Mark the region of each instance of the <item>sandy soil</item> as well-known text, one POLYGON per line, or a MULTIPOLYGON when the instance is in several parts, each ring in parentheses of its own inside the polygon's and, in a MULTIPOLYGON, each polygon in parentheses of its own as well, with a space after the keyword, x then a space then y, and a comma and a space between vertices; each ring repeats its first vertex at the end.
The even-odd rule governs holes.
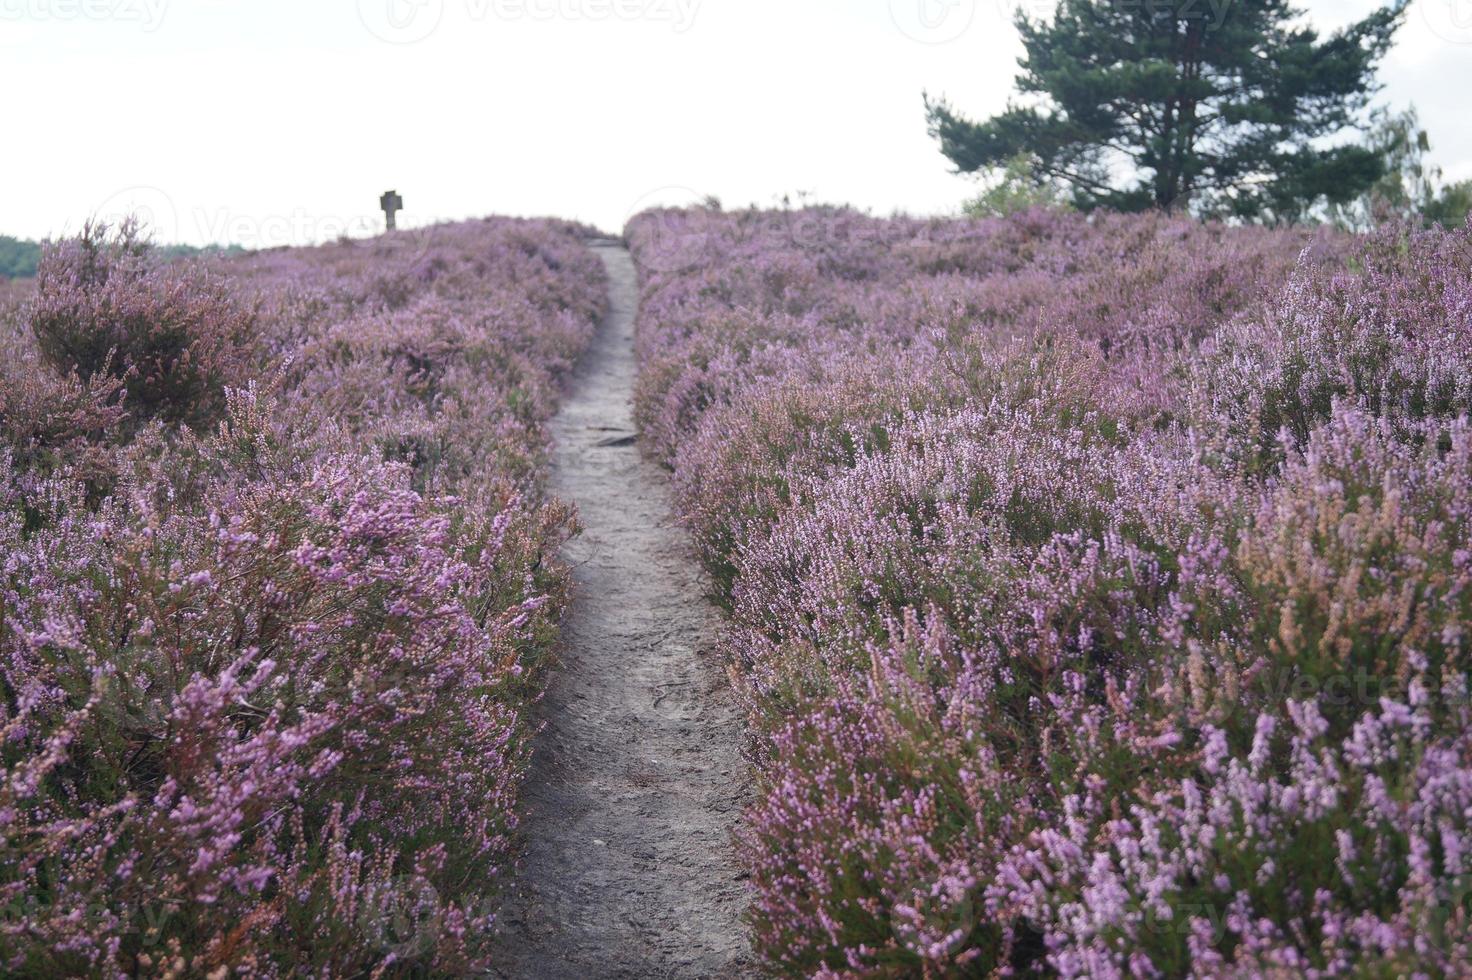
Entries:
POLYGON ((565 626, 562 661, 541 709, 545 721, 527 788, 527 853, 502 915, 502 977, 651 978, 737 977, 751 974, 750 955, 739 918, 746 897, 729 844, 745 784, 739 720, 718 667, 711 660, 717 615, 705 600, 698 567, 670 512, 664 474, 639 456, 630 406, 634 378, 633 321, 637 298, 633 265, 626 251, 612 242, 597 246, 610 275, 612 309, 573 380, 568 399, 554 423, 553 491, 578 507, 585 530, 565 551, 576 570, 574 603, 565 626))

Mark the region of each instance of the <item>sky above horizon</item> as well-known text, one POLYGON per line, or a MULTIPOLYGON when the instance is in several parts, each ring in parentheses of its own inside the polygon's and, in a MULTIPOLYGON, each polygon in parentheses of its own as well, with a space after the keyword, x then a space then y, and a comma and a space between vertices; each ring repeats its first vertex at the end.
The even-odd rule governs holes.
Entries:
MULTIPOLYGON (((959 109, 980 118, 1006 105, 1021 49, 1011 19, 1019 4, 1046 11, 1052 0, 0 0, 0 90, 9 91, 4 122, 9 148, 0 159, 0 233, 31 239, 74 233, 88 217, 140 213, 160 241, 266 247, 369 233, 380 226, 379 194, 392 187, 405 198, 402 227, 493 213, 577 218, 616 233, 629 216, 652 205, 688 203, 712 194, 728 206, 810 200, 851 204, 878 213, 951 214, 975 188, 974 180, 954 175, 926 132, 921 91, 947 96, 959 109)), ((1398 109, 1414 103, 1448 179, 1472 178, 1472 0, 1416 0, 1381 73, 1381 102, 1398 109)), ((1373 10, 1374 0, 1307 0, 1308 20, 1325 31, 1373 10)))

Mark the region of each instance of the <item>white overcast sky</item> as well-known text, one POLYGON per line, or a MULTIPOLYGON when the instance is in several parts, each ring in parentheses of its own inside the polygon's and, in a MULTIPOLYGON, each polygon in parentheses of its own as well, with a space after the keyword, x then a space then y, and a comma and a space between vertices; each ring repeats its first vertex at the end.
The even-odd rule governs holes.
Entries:
MULTIPOLYGON (((160 240, 273 245, 321 240, 373 227, 379 192, 395 187, 405 198, 404 225, 492 213, 577 217, 616 232, 628 215, 654 203, 679 203, 711 193, 728 205, 775 204, 783 195, 849 203, 877 212, 952 212, 973 184, 952 174, 925 131, 920 91, 944 94, 978 117, 1005 105, 1021 50, 1009 18, 1017 3, 1048 6, 1049 0, 0 0, 0 132, 0 233, 36 238, 75 231, 85 218, 136 209, 151 217, 160 240)), ((1447 176, 1472 178, 1472 0, 1417 0, 1382 73, 1385 102, 1417 105, 1447 176)), ((1371 10, 1373 0, 1308 0, 1311 21, 1324 28, 1371 10)))

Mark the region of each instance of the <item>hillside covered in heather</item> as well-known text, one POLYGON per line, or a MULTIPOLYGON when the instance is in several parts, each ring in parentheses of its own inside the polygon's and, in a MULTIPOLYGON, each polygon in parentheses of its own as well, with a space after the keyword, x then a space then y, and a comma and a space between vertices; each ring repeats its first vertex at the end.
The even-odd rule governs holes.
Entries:
POLYGON ((672 469, 678 504, 728 615, 725 648, 749 722, 758 793, 738 833, 753 888, 752 939, 765 967, 789 976, 1184 976, 1462 975, 1471 968, 1472 780, 1472 231, 1388 227, 1368 237, 1234 227, 1154 216, 1079 216, 1035 211, 989 221, 876 220, 847 210, 687 212, 641 214, 627 230, 642 276, 638 410, 648 451, 672 469))

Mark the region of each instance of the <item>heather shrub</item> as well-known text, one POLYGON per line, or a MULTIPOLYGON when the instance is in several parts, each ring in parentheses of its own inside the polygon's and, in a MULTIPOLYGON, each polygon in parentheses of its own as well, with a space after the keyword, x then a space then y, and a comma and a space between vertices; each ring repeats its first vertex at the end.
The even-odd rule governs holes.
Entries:
POLYGON ((83 380, 74 373, 57 373, 41 356, 24 321, 22 295, 18 290, 10 301, 0 295, 0 340, 10 355, 0 365, 0 451, 7 451, 17 472, 35 478, 67 469, 96 493, 110 481, 112 466, 110 445, 124 417, 122 382, 104 373, 83 380))
POLYGON ((768 530, 809 478, 851 467, 866 449, 886 446, 889 426, 900 420, 910 399, 923 406, 927 393, 888 387, 869 365, 847 362, 839 366, 843 382, 832 386, 814 386, 805 382, 774 385, 760 396, 737 399, 729 412, 713 413, 682 447, 675 477, 675 491, 696 545, 721 597, 728 597, 735 578, 738 542, 756 539, 768 530), (862 392, 862 398, 845 397, 845 393, 862 392))
MULTIPOLYGON (((689 349, 663 359, 653 358, 642 366, 635 393, 635 420, 654 452, 671 459, 698 425, 707 407, 733 396, 729 386, 739 364, 760 370, 759 364, 769 362, 768 373, 777 368, 770 355, 777 352, 752 338, 738 349, 730 349, 723 343, 695 344, 689 349)), ((732 335, 746 336, 751 328, 731 327, 732 335)), ((720 324, 710 324, 711 332, 726 333, 720 324)))
POLYGON ((818 215, 802 246, 777 238, 753 215, 707 216, 700 264, 673 268, 637 218, 628 231, 645 272, 640 344, 654 418, 675 420, 651 449, 674 467, 679 504, 730 607, 727 647, 749 721, 759 787, 740 834, 753 888, 752 936, 770 971, 795 976, 1056 974, 1065 976, 1460 975, 1472 969, 1469 799, 1469 463, 1465 349, 1468 230, 1347 240, 1143 218, 1085 220, 1035 212, 987 222, 880 222, 860 241, 854 214, 818 215), (694 378, 708 397, 685 399, 680 388, 694 378))
POLYGON ((1049 887, 1021 899, 1026 915, 1038 912, 1061 973, 1121 975, 1143 963, 1168 973, 1288 971, 1419 970, 1455 976, 1471 962, 1464 931, 1472 906, 1465 885, 1468 701, 1466 566, 1468 447, 1465 418, 1421 449, 1400 443, 1390 425, 1341 407, 1301 453, 1290 452, 1284 472, 1240 530, 1210 618, 1197 611, 1183 625, 1196 626, 1204 619, 1223 627, 1230 656, 1190 655, 1184 677, 1191 722, 1184 733, 1202 753, 1174 785, 1166 780, 1123 818, 1104 804, 1119 796, 1101 786, 1073 797, 1070 824, 1057 831, 1084 848, 1070 855, 1036 835, 1007 862, 1021 887, 1043 875, 1049 887), (1116 885, 1119 896, 1139 895, 1148 880, 1150 897, 1080 910, 1079 899, 1116 885))
MULTIPOLYGON (((350 912, 357 880, 399 869, 450 895, 457 880, 490 874, 507 846, 508 802, 521 748, 514 705, 504 703, 497 669, 517 659, 513 622, 538 616, 538 598, 478 623, 470 610, 498 586, 466 556, 500 533, 493 519, 450 536, 447 522, 407 489, 404 472, 329 458, 310 474, 268 474, 269 483, 243 482, 222 473, 205 497, 206 513, 141 512, 58 515, 43 551, 22 546, 11 552, 12 573, 24 576, 10 611, 3 684, 21 700, 5 747, 8 758, 37 760, 8 802, 27 818, 8 834, 7 904, 38 911, 26 930, 0 941, 12 971, 70 973, 117 967, 155 950, 179 949, 194 973, 261 959, 290 964, 296 943, 319 945, 330 973, 366 968, 382 955, 350 912), (337 859, 314 857, 318 848, 343 850, 337 859), (250 937, 233 936, 241 923, 251 923, 250 937), (150 909, 163 921, 139 920, 150 909)), ((429 963, 458 950, 425 950, 429 963)))
POLYGON ((22 337, 10 333, 8 348, 13 354, 0 365, 0 442, 10 452, 13 463, 23 472, 45 474, 66 468, 88 483, 106 481, 110 466, 105 447, 125 417, 120 380, 104 374, 83 380, 74 373, 63 376, 54 372, 22 337))
POLYGON ((1299 445, 1328 417, 1335 400, 1343 399, 1411 428, 1420 420, 1466 414, 1472 409, 1472 375, 1467 361, 1472 342, 1472 248, 1467 233, 1390 227, 1377 232, 1356 259, 1355 269, 1324 277, 1301 269, 1266 315, 1233 323, 1221 332, 1216 353, 1202 363, 1201 388, 1210 404, 1199 411, 1226 426, 1236 452, 1248 460, 1277 458, 1278 433, 1286 429, 1299 445))
POLYGON ((722 408, 749 380, 801 376, 835 357, 867 351, 882 355, 919 345, 954 351, 960 338, 994 347, 1017 337, 1091 348, 1128 382, 1131 397, 1159 402, 1190 387, 1185 378, 1163 378, 1181 348, 1211 336, 1233 317, 1266 304, 1299 260, 1311 271, 1342 261, 1343 242, 1302 233, 1216 226, 1154 216, 1083 217, 1039 210, 985 221, 874 219, 846 210, 814 209, 800 212, 652 212, 634 219, 626 232, 642 275, 638 419, 657 458, 668 463, 712 408, 722 408), (701 248, 669 254, 694 235, 701 248))
POLYGON ((1177 973, 1316 968, 1336 972, 1369 956, 1454 970, 1469 960, 1454 931, 1435 949, 1417 938, 1425 923, 1461 923, 1470 912, 1460 856, 1472 831, 1463 809, 1468 674, 1464 637, 1468 519, 1466 423, 1449 435, 1452 451, 1408 448, 1355 412, 1341 412, 1241 521, 1216 527, 1237 542, 1229 547, 1202 523, 1195 546, 1175 557, 1110 534, 1058 533, 1029 562, 957 549, 918 573, 958 583, 984 574, 964 602, 917 592, 915 605, 888 619, 889 638, 850 638, 841 623, 785 642, 746 681, 767 778, 743 838, 759 895, 753 915, 758 941, 784 973, 907 968, 952 971, 1041 966, 1070 975, 1177 973), (1178 877, 1168 893, 1136 867, 1143 850, 1178 877), (1303 731, 1269 753, 1261 728, 1293 725, 1303 731), (1388 801, 1423 798, 1435 818, 1425 825, 1388 801), (1415 873, 1407 840, 1423 834, 1428 864, 1415 873), (1271 800, 1271 832, 1244 800, 1271 800), (1121 819, 1115 800, 1152 799, 1121 819), (1301 920, 1324 939, 1310 941, 1289 928, 1301 920), (1229 837, 1203 849, 1205 826, 1229 837), (835 649, 858 659, 835 667, 835 649))
POLYGON ((1366 703, 1377 704, 1382 696, 1403 697, 1415 682, 1430 700, 1418 706, 1430 710, 1454 675, 1468 671, 1468 637, 1463 635, 1472 609, 1467 544, 1472 538, 1472 454, 1467 417, 1423 427, 1420 445, 1400 440, 1391 422, 1340 406, 1327 424, 1313 432, 1302 454, 1293 454, 1244 528, 1234 549, 1235 579, 1257 616, 1242 622, 1244 644, 1263 652, 1275 669, 1307 681, 1315 693, 1336 679, 1354 679, 1354 697, 1319 698, 1318 707, 1332 735, 1343 736, 1366 703))
POLYGON ((975 671, 941 626, 919 627, 911 618, 894 644, 871 647, 869 670, 836 678, 836 688, 797 704, 771 732, 773 762, 769 762, 740 836, 740 847, 753 875, 754 900, 750 915, 755 943, 774 972, 791 975, 900 974, 917 972, 922 965, 986 973, 1007 962, 1000 929, 979 915, 977 869, 994 866, 1003 848, 995 829, 1024 818, 1031 805, 1025 787, 988 755, 981 733, 988 721, 976 711, 985 701, 968 695, 975 671))
POLYGON ((1029 412, 1040 429, 1051 424, 1097 441, 1114 440, 1130 409, 1099 397, 1101 364, 1097 355, 1072 349, 1068 344, 1007 341, 995 346, 957 333, 951 323, 938 341, 929 341, 908 351, 883 355, 839 353, 796 368, 792 358, 786 359, 788 374, 734 396, 728 408, 707 413, 674 455, 676 496, 699 552, 715 584, 719 601, 730 601, 741 543, 763 540, 786 510, 810 508, 812 493, 865 458, 887 454, 899 431, 917 414, 948 412, 979 401, 994 418, 1029 412))
MULTIPOLYGON (((0 962, 13 975, 467 975, 488 969, 497 892, 510 867, 530 727, 525 706, 538 696, 568 584, 553 554, 573 527, 569 509, 545 497, 539 467, 555 387, 601 313, 602 270, 570 226, 506 220, 443 227, 427 242, 402 237, 218 260, 207 272, 239 309, 256 309, 256 347, 239 350, 242 387, 224 387, 218 426, 199 429, 162 416, 125 429, 89 421, 97 411, 116 413, 125 378, 44 373, 36 396, 7 382, 2 403, 25 406, 25 430, 5 416, 10 449, 0 455, 0 693, 0 823, 0 962), (103 460, 109 478, 100 489, 88 483, 77 439, 103 460), (516 369, 486 373, 494 354, 516 369)), ((136 258, 125 239, 100 261, 126 266, 136 258)))
POLYGON ((979 575, 985 582, 993 554, 1003 557, 1064 532, 1104 527, 1109 507, 1107 482, 1118 459, 1091 446, 1080 432, 1055 429, 1036 419, 1000 410, 947 416, 923 415, 895 421, 882 446, 862 454, 846 472, 824 475, 741 555, 741 577, 733 593, 738 622, 778 643, 799 637, 822 643, 878 639, 905 608, 967 609, 974 600, 970 580, 979 575))
POLYGON ((1051 968, 1063 976, 1192 975, 1462 975, 1472 955, 1468 942, 1469 907, 1461 848, 1466 838, 1466 730, 1432 738, 1427 716, 1402 703, 1367 712, 1347 739, 1331 739, 1311 704, 1291 704, 1291 721, 1263 714, 1246 755, 1233 753, 1211 729, 1199 774, 1126 806, 1106 791, 1071 798, 1061 825, 1013 849, 987 899, 1014 913, 1043 935, 1051 968), (1275 771, 1274 758, 1290 758, 1286 775, 1275 771))
POLYGON ((227 282, 202 263, 165 264, 154 258, 135 225, 125 224, 114 233, 104 225, 89 225, 78 238, 47 247, 38 270, 35 295, 26 308, 39 351, 58 371, 76 371, 84 380, 107 374, 122 380, 127 392, 127 409, 135 420, 157 419, 205 428, 223 415, 225 387, 249 377, 255 320, 253 313, 239 302, 227 282))

